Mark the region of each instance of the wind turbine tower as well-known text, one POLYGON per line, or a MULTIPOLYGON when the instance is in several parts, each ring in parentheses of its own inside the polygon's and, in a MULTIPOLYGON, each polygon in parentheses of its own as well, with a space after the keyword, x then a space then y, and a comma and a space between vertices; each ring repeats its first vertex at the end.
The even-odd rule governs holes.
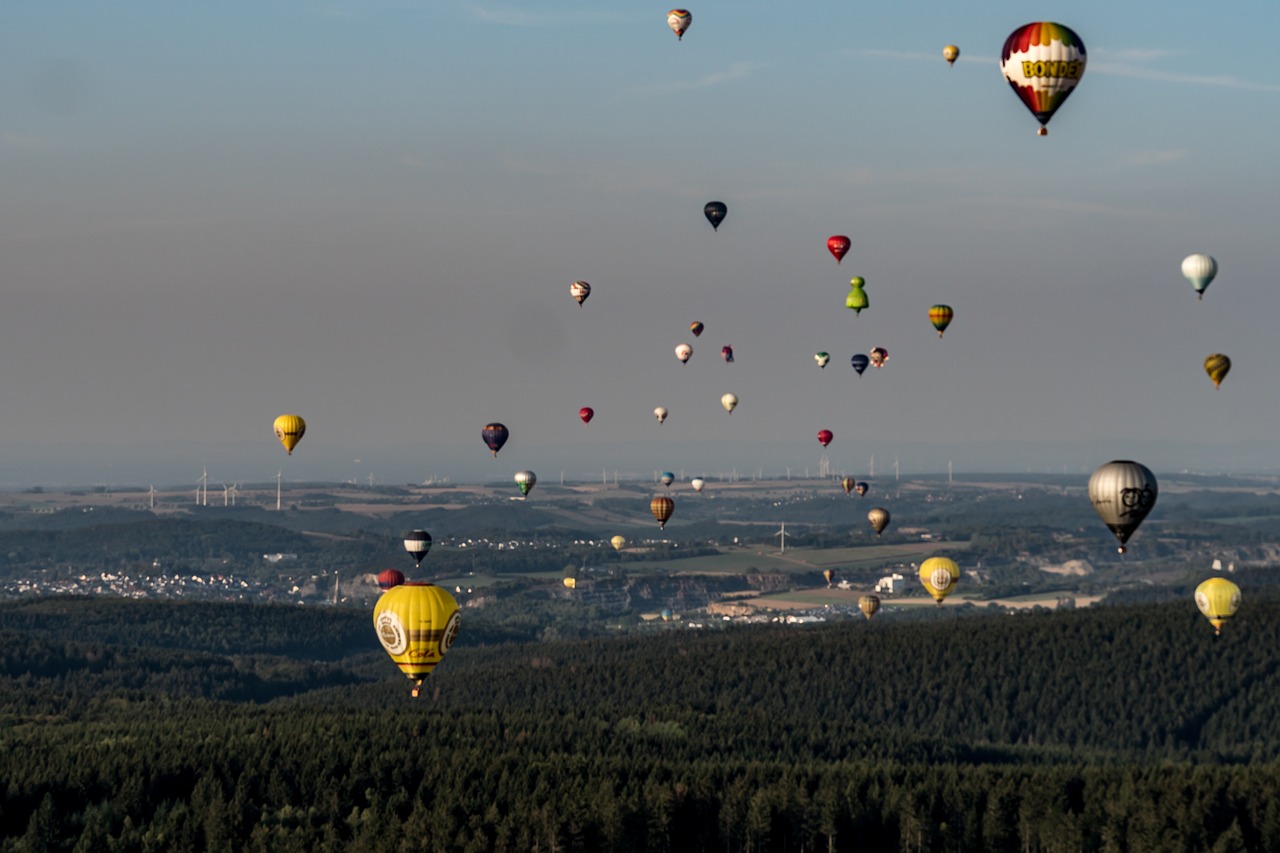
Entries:
POLYGON ((781 544, 780 549, 780 553, 785 553, 785 543, 787 535, 788 535, 785 530, 785 522, 783 522, 780 527, 780 531, 774 534, 775 537, 780 537, 781 544))

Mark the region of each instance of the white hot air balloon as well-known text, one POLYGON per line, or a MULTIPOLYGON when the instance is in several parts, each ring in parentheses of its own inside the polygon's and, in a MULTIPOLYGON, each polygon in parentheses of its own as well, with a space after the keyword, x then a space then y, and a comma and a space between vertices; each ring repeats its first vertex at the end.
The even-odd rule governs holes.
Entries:
POLYGON ((692 354, 693 350, 692 346, 686 343, 682 343, 675 347, 675 355, 682 364, 687 363, 692 354))
POLYGON ((1101 466, 1091 475, 1088 486, 1089 497, 1096 511, 1118 540, 1120 553, 1125 553, 1128 540, 1148 514, 1157 500, 1158 488, 1156 478, 1149 469, 1139 463, 1127 460, 1116 460, 1101 466))
POLYGON ((655 408, 653 413, 660 424, 664 422, 668 415, 668 410, 664 406, 659 406, 655 408))
POLYGON ((1197 253, 1190 255, 1183 260, 1181 266, 1182 273, 1191 283, 1197 294, 1199 299, 1203 300, 1203 293, 1217 274, 1218 268, 1216 260, 1209 255, 1197 253))
POLYGON ((694 478, 689 482, 695 492, 701 493, 705 485, 705 479, 698 477, 700 478, 694 478))
POLYGON ((726 411, 731 414, 738 405, 738 399, 736 395, 732 393, 726 393, 721 397, 721 402, 726 411))

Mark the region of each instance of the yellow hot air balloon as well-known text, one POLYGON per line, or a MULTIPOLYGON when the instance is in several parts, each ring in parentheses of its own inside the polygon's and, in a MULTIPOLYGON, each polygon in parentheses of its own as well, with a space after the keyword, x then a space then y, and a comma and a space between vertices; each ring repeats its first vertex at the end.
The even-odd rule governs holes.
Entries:
POLYGON ((276 418, 273 426, 275 435, 285 448, 289 455, 305 433, 306 425, 302 417, 291 414, 285 414, 276 418))
POLYGON ((651 499, 651 512, 660 525, 660 529, 665 529, 665 525, 672 515, 674 510, 674 502, 670 497, 664 496, 657 496, 651 499))
POLYGON ((444 588, 423 582, 408 582, 384 592, 375 605, 373 622, 379 641, 404 674, 415 683, 411 694, 417 698, 423 681, 441 660, 456 638, 460 627, 458 604, 444 588))
POLYGON ((869 621, 880 609, 881 603, 879 597, 873 594, 860 596, 858 604, 860 610, 869 621))
POLYGON ((836 571, 832 569, 823 570, 823 576, 829 589, 831 587, 837 575, 836 571))
POLYGON ((868 516, 868 520, 878 537, 888 525, 890 521, 890 513, 885 508, 876 507, 869 511, 868 516))
POLYGON ((938 605, 951 593, 960 577, 960 570, 958 564, 946 557, 933 557, 924 561, 919 567, 919 576, 922 583, 938 605))
POLYGON ((1222 353, 1213 353, 1206 358, 1204 362, 1204 367, 1208 375, 1213 382, 1215 387, 1219 387, 1222 380, 1224 379, 1231 368, 1231 359, 1222 353))
POLYGON ((960 54, 960 49, 955 44, 948 44, 943 49, 942 54, 947 63, 952 66, 960 54))
POLYGON ((1215 635, 1219 635, 1222 625, 1235 615, 1239 607, 1241 599, 1241 591, 1233 582, 1221 577, 1213 577, 1199 584, 1193 595, 1198 608, 1214 627, 1215 635))
POLYGON ((611 538, 610 543, 615 550, 619 551, 626 545, 626 539, 620 535, 616 535, 611 538))
POLYGON ((572 577, 564 577, 563 580, 563 584, 566 588, 571 589, 576 589, 576 578, 572 577))

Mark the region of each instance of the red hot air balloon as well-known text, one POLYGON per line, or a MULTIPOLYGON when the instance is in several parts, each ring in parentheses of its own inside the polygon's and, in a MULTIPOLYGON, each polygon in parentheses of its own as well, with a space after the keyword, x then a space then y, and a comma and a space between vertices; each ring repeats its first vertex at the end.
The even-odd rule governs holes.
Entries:
POLYGON ((582 407, 579 412, 579 416, 584 423, 589 423, 594 416, 594 410, 590 407, 582 407))
POLYGON ((377 579, 377 583, 382 590, 387 590, 405 583, 405 577, 403 573, 394 569, 387 569, 378 574, 377 579))
POLYGON ((732 346, 725 345, 727 346, 722 347, 722 356, 725 362, 730 363, 734 363, 734 354, 732 346))
POLYGON ((833 433, 830 430, 824 429, 817 432, 817 438, 822 447, 826 447, 830 444, 834 437, 833 433))
POLYGON ((830 252, 836 259, 839 265, 851 246, 851 242, 849 237, 842 235, 832 235, 827 242, 827 247, 830 252))

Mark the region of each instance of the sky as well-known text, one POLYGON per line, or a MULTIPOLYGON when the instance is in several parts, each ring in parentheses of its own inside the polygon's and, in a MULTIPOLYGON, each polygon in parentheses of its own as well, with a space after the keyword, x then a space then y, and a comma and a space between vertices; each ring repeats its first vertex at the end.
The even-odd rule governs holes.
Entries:
POLYGON ((1112 458, 1135 458, 1157 471, 1280 472, 1280 346, 1275 342, 1280 78, 1271 44, 1280 9, 1267 3, 807 3, 801 16, 755 0, 700 2, 682 42, 666 26, 667 7, 648 3, 242 0, 215 3, 70 1, 10 7, 0 49, 0 364, 0 484, 193 482, 207 469, 212 482, 372 478, 379 483, 502 480, 527 467, 545 480, 675 472, 769 476, 836 471, 972 471, 1087 473, 1112 458), (1057 20, 1077 31, 1088 49, 1087 72, 1044 136, 998 71, 1005 36, 1029 20, 1057 20), (1179 271, 1183 256, 1211 253, 1221 269, 1201 302, 1179 271), (309 431, 291 457, 275 442, 270 424, 285 411, 305 417, 309 431), (496 459, 482 445, 481 427, 503 421, 513 437, 496 459), (863 275, 871 307, 857 315, 843 307, 850 277, 863 275), (1232 374, 1215 390, 1202 366, 1213 351, 1231 356, 1232 374), (879 345, 891 360, 858 377, 848 359, 879 345), (952 304, 956 317, 942 340, 927 321, 932 303, 952 304), (839 266, 824 247, 830 234, 848 234, 853 247, 839 266), (711 199, 729 206, 717 233, 702 214, 711 199), (579 278, 594 288, 581 308, 568 293, 579 278), (948 42, 962 49, 953 68, 940 55, 948 42), (688 365, 673 356, 682 341, 695 345, 688 365), (731 416, 719 404, 726 391, 741 399, 731 416), (824 452, 815 437, 825 427, 836 437, 824 452))

